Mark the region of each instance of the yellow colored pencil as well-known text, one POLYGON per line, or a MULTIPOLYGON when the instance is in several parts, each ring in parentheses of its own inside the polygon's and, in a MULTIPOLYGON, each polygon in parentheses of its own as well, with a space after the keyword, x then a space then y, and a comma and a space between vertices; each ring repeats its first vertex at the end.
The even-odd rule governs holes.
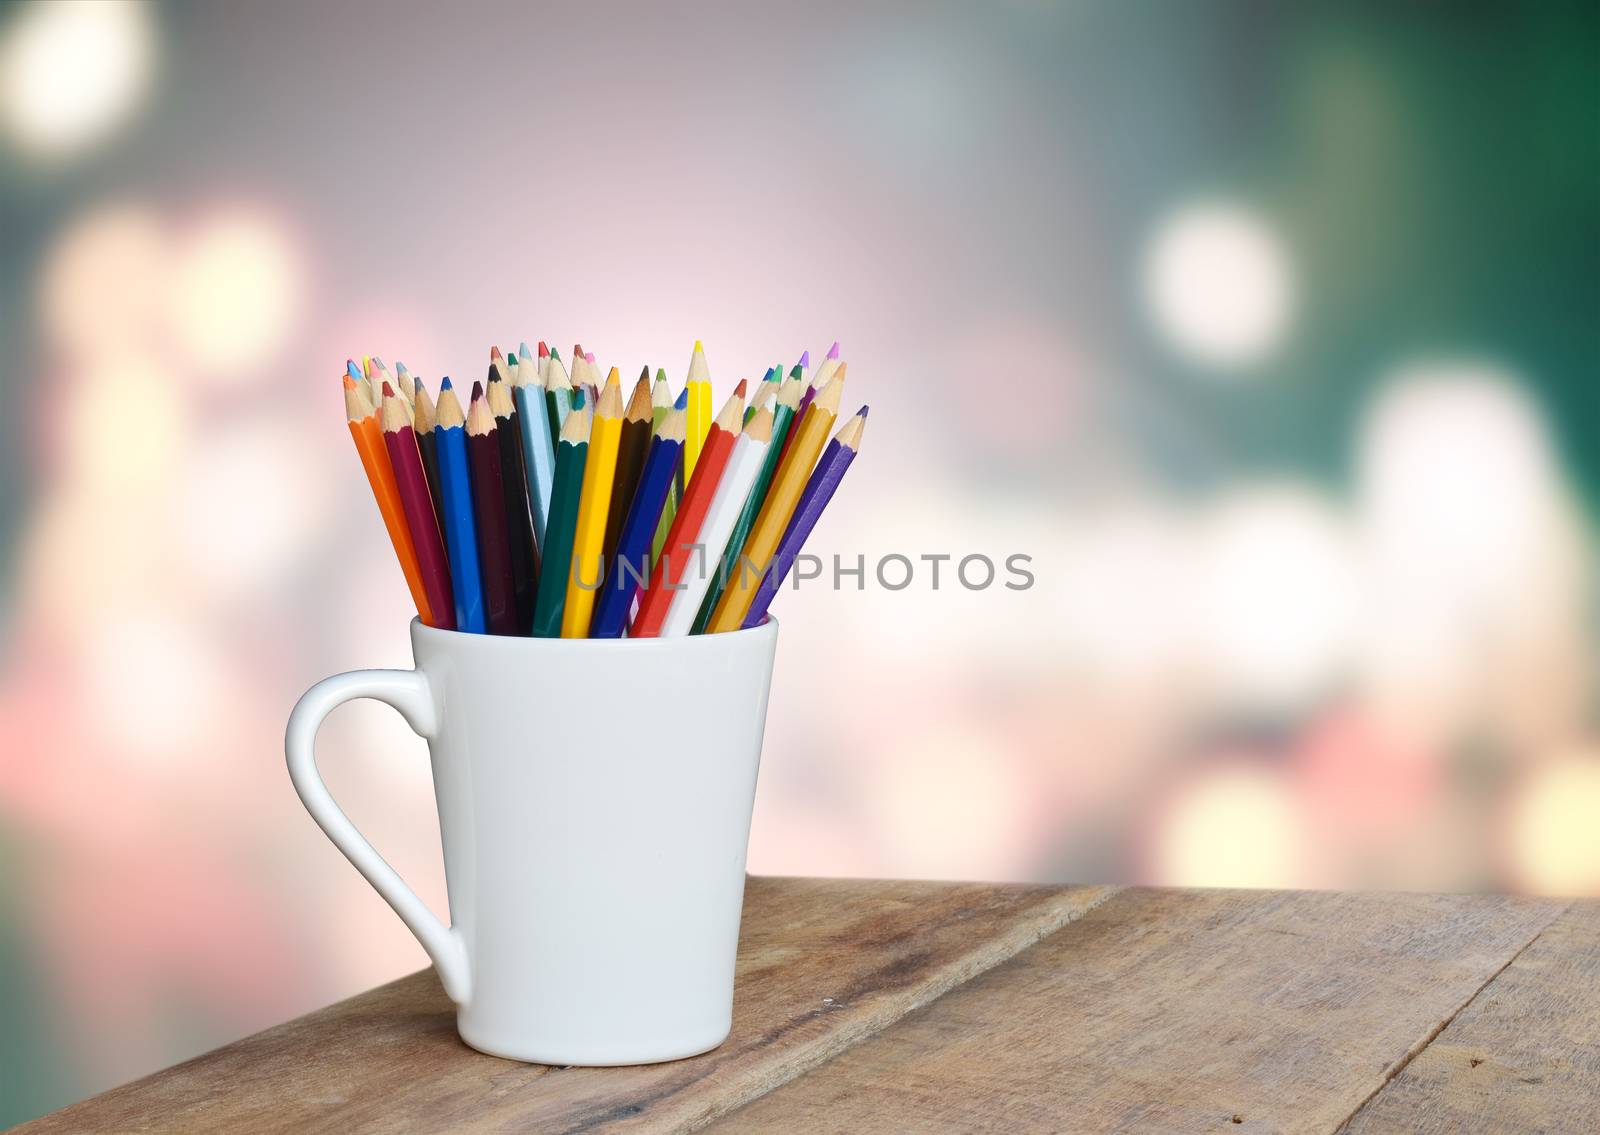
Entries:
POLYGON ((568 580, 560 636, 567 639, 588 637, 593 608, 603 575, 604 538, 619 450, 624 409, 619 375, 616 368, 612 368, 597 402, 590 438, 573 544, 571 576, 568 580))
POLYGON ((687 377, 686 388, 688 392, 685 442, 683 466, 683 479, 685 486, 690 480, 713 421, 712 404, 712 384, 701 341, 696 340, 687 377))
POLYGON ((733 566, 724 591, 706 627, 707 634, 739 630, 835 422, 842 394, 844 375, 842 367, 834 379, 817 394, 799 425, 795 442, 784 455, 740 557, 733 566))

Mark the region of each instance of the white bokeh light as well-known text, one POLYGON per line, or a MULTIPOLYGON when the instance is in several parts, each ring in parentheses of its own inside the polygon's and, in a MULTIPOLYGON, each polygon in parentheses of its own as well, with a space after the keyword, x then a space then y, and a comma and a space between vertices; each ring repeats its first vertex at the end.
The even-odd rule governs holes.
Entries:
POLYGON ((1380 553, 1405 562, 1420 576, 1447 575, 1453 589, 1493 588, 1511 581, 1559 507, 1562 495, 1554 454, 1542 419, 1513 374, 1489 364, 1440 362, 1403 368, 1390 379, 1364 424, 1359 453, 1360 485, 1369 531, 1380 553))
POLYGON ((1256 489, 1222 500, 1202 522, 1199 591, 1203 647, 1226 696, 1256 703, 1294 702, 1324 690, 1352 658, 1360 594, 1349 527, 1336 508, 1309 488, 1286 484, 1256 489))
POLYGON ((155 49, 150 6, 130 0, 52 0, 23 8, 10 23, 0 48, 0 122, 22 146, 38 154, 62 155, 78 151, 105 136, 132 111, 149 85, 155 49))
POLYGON ((1263 220, 1247 210, 1221 203, 1186 207, 1163 221, 1152 240, 1145 267, 1146 300, 1156 325, 1180 353, 1201 364, 1218 368, 1241 367, 1258 362, 1281 343, 1294 314, 1296 292, 1290 260, 1279 238, 1263 220))
POLYGON ((1511 858, 1518 886, 1533 893, 1567 896, 1600 896, 1600 784, 1600 757, 1590 751, 1560 759, 1538 771, 1519 789, 1510 812, 1509 837, 1511 858))
POLYGON ((192 227, 176 258, 172 298, 172 325, 176 343, 205 380, 225 385, 242 382, 283 346, 299 312, 304 273, 296 247, 279 222, 271 216, 244 206, 230 206, 204 217, 192 227))
POLYGON ((185 568, 208 596, 228 602, 240 601, 281 583, 313 547, 328 519, 327 495, 319 481, 322 465, 306 458, 316 432, 304 422, 258 416, 252 421, 211 431, 200 444, 192 448, 177 502, 180 520, 174 538, 185 568))
POLYGON ((1152 881, 1159 885, 1211 887, 1284 887, 1305 885, 1307 858, 1304 819, 1286 783, 1269 771, 1246 765, 1220 768, 1204 774, 1175 794, 1159 821, 1151 856, 1152 881))

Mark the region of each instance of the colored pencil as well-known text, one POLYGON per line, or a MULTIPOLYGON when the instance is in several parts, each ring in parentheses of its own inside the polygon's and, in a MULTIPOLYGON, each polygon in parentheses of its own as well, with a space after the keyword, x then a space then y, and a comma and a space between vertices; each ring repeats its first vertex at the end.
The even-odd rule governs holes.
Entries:
POLYGON ((348 375, 343 380, 348 427, 419 616, 425 624, 432 626, 438 622, 429 603, 414 545, 404 515, 404 510, 382 432, 376 407, 348 375))
POLYGON ((595 361, 594 353, 590 352, 585 354, 585 387, 590 404, 597 405, 599 394, 599 373, 595 361))
POLYGON ((409 372, 404 363, 397 360, 395 367, 396 388, 405 400, 408 406, 414 413, 415 403, 415 379, 409 372))
POLYGON ((712 385, 702 343, 697 339, 692 354, 685 388, 688 392, 686 435, 682 480, 686 486, 697 464, 712 422, 712 385))
POLYGON ((547 377, 551 353, 546 343, 541 339, 537 345, 538 373, 539 382, 542 386, 547 380, 547 377))
POLYGON ((573 388, 567 371, 558 354, 552 350, 550 354, 545 388, 553 448, 557 445, 560 432, 572 407, 573 388))
POLYGON ((652 390, 652 433, 658 432, 674 404, 664 369, 658 369, 652 390))
POLYGON ((720 633, 740 628, 763 576, 768 567, 836 419, 845 376, 842 366, 830 383, 819 392, 797 427, 790 427, 794 440, 780 460, 771 488, 706 629, 708 633, 720 633))
POLYGON ((502 381, 509 383, 509 367, 503 353, 499 347, 492 345, 490 355, 490 367, 491 377, 497 377, 502 381))
POLYGON ((590 436, 591 410, 581 409, 571 413, 563 424, 557 449, 544 559, 537 589, 533 637, 560 637, 567 583, 572 573, 573 538, 580 506, 590 436))
MULTIPOLYGON (((845 364, 839 360, 839 345, 836 340, 831 347, 825 360, 810 379, 809 384, 803 391, 802 396, 796 411, 796 421, 803 421, 807 410, 819 391, 829 383, 845 364)), ((794 440, 795 434, 792 430, 780 456, 780 464, 794 440)))
POLYGON ((430 492, 430 497, 436 516, 442 518, 443 512, 443 502, 438 469, 437 443, 435 435, 436 411, 434 403, 421 379, 414 379, 415 403, 413 407, 412 422, 430 492))
POLYGON ((408 527, 418 557, 419 569, 434 621, 428 625, 454 630, 453 605, 448 562, 414 428, 405 411, 404 400, 385 383, 382 422, 385 443, 408 527))
MULTIPOLYGON (((523 465, 521 418, 513 400, 509 384, 496 376, 486 386, 486 403, 495 420, 495 434, 500 453, 507 536, 509 542, 513 576, 517 633, 526 634, 532 622, 537 568, 537 561, 530 515, 526 472, 523 465)), ((516 368, 508 367, 506 372, 514 375, 516 368)))
POLYGON ((758 384, 755 395, 750 401, 745 410, 745 423, 747 427, 758 411, 766 406, 773 398, 778 389, 778 385, 773 376, 779 372, 779 368, 769 368, 761 383, 758 384))
POLYGON ((603 550, 603 562, 609 565, 615 552, 623 525, 641 475, 652 432, 652 407, 650 378, 647 366, 638 379, 624 414, 610 504, 608 509, 603 550))
POLYGON ((802 352, 800 359, 790 373, 789 377, 798 378, 805 383, 809 382, 810 371, 809 350, 802 352))
POLYGON ((840 345, 836 340, 830 348, 824 360, 810 381, 810 387, 815 390, 819 390, 832 380, 838 369, 843 364, 840 360, 840 345))
POLYGON ((712 582, 717 576, 720 562, 715 556, 728 542, 734 525, 770 450, 774 418, 771 409, 762 408, 738 437, 701 526, 697 542, 702 547, 681 582, 686 588, 674 598, 659 631, 661 637, 675 637, 689 634, 712 582))
POLYGON ((780 461, 784 442, 791 432, 802 384, 795 375, 781 383, 770 443, 765 458, 722 551, 719 568, 708 589, 690 633, 697 634, 703 633, 732 573, 738 565, 739 556, 763 504, 780 461))
MULTIPOLYGON (((663 510, 652 544, 652 570, 661 553, 683 492, 683 479, 682 460, 680 459, 675 474, 674 482, 663 510)), ((686 434, 687 441, 687 412, 688 392, 686 388, 680 392, 672 408, 685 412, 686 434)))
POLYGON ((449 377, 441 379, 434 433, 437 441, 441 487, 444 504, 442 515, 456 615, 455 624, 458 631, 483 634, 486 628, 471 480, 464 417, 449 377))
POLYGON ((622 425, 623 405, 618 371, 612 367, 603 391, 596 402, 571 558, 572 564, 561 625, 561 638, 580 638, 588 636, 596 595, 602 583, 604 567, 603 550, 605 530, 616 470, 622 425))
POLYGON ((859 450, 861 438, 869 408, 864 405, 838 432, 828 444, 810 478, 742 623, 743 629, 761 625, 778 590, 859 450))
MULTIPOLYGON (((538 379, 537 365, 530 360, 523 343, 523 350, 515 375, 515 384, 512 391, 518 412, 533 534, 539 553, 544 549, 554 470, 554 451, 549 424, 549 405, 538 379)), ((548 359, 548 352, 541 355, 541 362, 548 359)))
POLYGON ((650 576, 651 544, 661 511, 668 497, 681 456, 686 416, 682 410, 670 410, 651 440, 638 485, 630 503, 615 554, 608 562, 608 569, 591 627, 591 638, 618 637, 625 631, 633 601, 650 576))
MULTIPOLYGON (((703 525, 742 428, 743 407, 747 384, 742 379, 708 432, 702 458, 687 487, 662 550, 652 570, 650 582, 640 600, 639 609, 629 629, 630 637, 659 637, 672 609, 685 592, 681 582, 690 574, 697 559, 704 571, 706 554, 700 540, 703 525)), ((683 624, 686 631, 694 612, 691 608, 683 624)))
POLYGON ((514 570, 508 530, 505 497, 506 493, 497 425, 480 383, 475 382, 466 423, 466 441, 470 465, 479 558, 487 631, 493 635, 514 635, 520 633, 516 612, 514 570))

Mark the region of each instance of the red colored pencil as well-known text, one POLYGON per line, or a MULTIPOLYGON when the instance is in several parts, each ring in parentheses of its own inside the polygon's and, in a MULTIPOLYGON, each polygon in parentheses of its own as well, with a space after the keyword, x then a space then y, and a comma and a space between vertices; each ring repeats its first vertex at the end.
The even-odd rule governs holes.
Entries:
POLYGON ((420 456, 414 428, 408 418, 405 405, 388 383, 383 383, 382 425, 384 438, 406 521, 417 556, 422 581, 433 616, 432 625, 449 631, 455 628, 448 561, 433 504, 430 489, 420 456))
POLYGON ((638 612, 628 631, 630 637, 656 637, 674 601, 685 592, 680 584, 698 558, 718 557, 722 550, 698 547, 701 527, 742 426, 746 382, 742 379, 709 430, 694 471, 673 520, 647 589, 642 595, 638 612))

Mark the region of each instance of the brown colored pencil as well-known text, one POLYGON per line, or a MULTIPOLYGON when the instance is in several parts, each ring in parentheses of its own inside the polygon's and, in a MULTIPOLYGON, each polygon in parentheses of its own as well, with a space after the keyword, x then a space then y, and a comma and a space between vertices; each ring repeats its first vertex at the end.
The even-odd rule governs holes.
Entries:
POLYGON ((604 563, 609 565, 612 561, 625 519, 642 471, 652 431, 652 402, 650 373, 646 366, 637 382, 627 407, 620 435, 620 445, 604 541, 604 563))
POLYGON ((444 506, 439 471, 437 441, 435 430, 437 419, 435 405, 421 379, 413 377, 414 396, 412 422, 435 513, 443 525, 444 506))

